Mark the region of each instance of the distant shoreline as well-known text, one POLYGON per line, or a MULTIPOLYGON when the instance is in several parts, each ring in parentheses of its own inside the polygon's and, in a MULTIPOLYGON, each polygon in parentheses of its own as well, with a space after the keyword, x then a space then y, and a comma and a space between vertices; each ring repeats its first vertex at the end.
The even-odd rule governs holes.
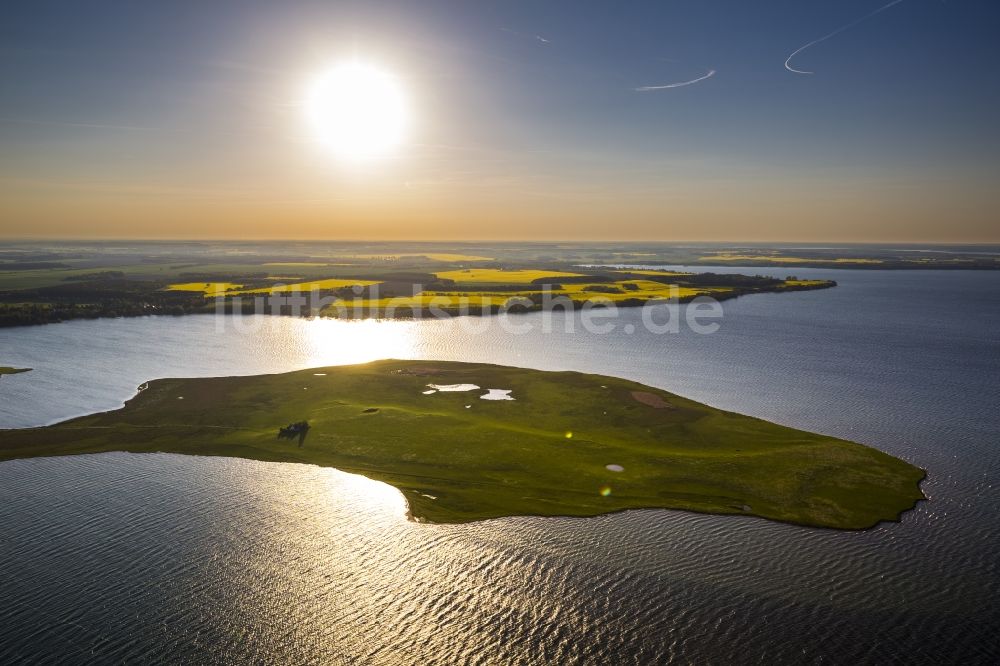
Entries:
MULTIPOLYGON (((701 297, 721 301, 756 293, 776 293, 825 289, 837 286, 836 281, 754 276, 731 273, 683 273, 659 270, 605 269, 567 272, 573 266, 549 265, 545 268, 462 268, 419 273, 369 269, 364 278, 344 277, 255 277, 206 275, 184 281, 130 279, 124 272, 103 272, 47 287, 0 292, 0 327, 46 324, 79 319, 198 314, 259 314, 358 319, 418 319, 529 313, 554 309, 571 310, 608 307, 632 308, 661 303, 689 303, 701 297)), ((322 266, 308 269, 323 275, 335 270, 322 266)), ((361 269, 347 269, 340 273, 359 273, 361 269)))

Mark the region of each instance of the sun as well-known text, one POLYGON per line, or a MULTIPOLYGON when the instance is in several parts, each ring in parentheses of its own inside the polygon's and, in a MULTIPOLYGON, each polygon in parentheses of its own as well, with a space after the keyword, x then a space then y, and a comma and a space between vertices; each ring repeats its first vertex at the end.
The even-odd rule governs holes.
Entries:
POLYGON ((409 108, 402 88, 395 77, 371 65, 356 61, 341 63, 316 78, 311 87, 306 104, 308 120, 320 141, 339 157, 350 160, 364 160, 385 156, 401 143, 409 123, 409 108))

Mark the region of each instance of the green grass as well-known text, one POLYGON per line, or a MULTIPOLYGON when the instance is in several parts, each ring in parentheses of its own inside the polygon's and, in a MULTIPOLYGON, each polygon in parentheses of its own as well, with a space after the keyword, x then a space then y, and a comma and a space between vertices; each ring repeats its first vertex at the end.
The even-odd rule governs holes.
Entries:
POLYGON ((403 258, 425 259, 432 262, 455 263, 493 261, 494 259, 490 257, 475 255, 452 253, 399 253, 386 255, 372 254, 365 254, 353 255, 352 258, 359 259, 368 259, 397 260, 403 258))
POLYGON ((358 286, 367 286, 380 283, 377 281, 352 278, 329 278, 304 282, 299 282, 249 290, 237 290, 230 292, 234 294, 275 293, 298 292, 308 292, 312 290, 324 290, 358 286))
POLYGON ((172 275, 176 272, 165 265, 142 264, 121 266, 115 265, 81 268, 56 268, 16 271, 5 271, 0 264, 0 291, 30 289, 62 285, 66 283, 66 278, 77 278, 106 270, 120 271, 128 277, 155 278, 161 275, 172 275))
POLYGON ((27 372, 31 370, 31 368, 16 368, 8 366, 0 366, 0 375, 15 374, 27 372))
MULTIPOLYGON (((278 284, 268 287, 253 289, 242 289, 243 284, 228 282, 199 282, 177 283, 168 285, 166 289, 170 291, 186 291, 201 292, 208 298, 233 295, 283 293, 296 291, 301 292, 308 292, 312 290, 324 290, 355 286, 367 286, 379 283, 375 281, 355 279, 330 278, 305 282, 297 282, 290 284, 278 284)), ((282 278, 269 278, 273 280, 279 280, 282 278)))
MULTIPOLYGON (((294 275, 296 279, 325 279, 344 271, 353 272, 352 265, 336 263, 189 263, 181 262, 176 264, 152 263, 132 265, 118 265, 112 264, 82 268, 55 268, 31 270, 5 271, 0 263, 0 291, 33 289, 65 285, 68 278, 80 278, 107 270, 121 271, 127 279, 194 284, 185 275, 211 275, 226 276, 226 279, 214 280, 220 282, 239 282, 252 275, 264 275, 280 270, 284 274, 294 275)), ((386 268, 355 267, 364 273, 361 277, 366 277, 370 273, 384 274, 386 268)))
MULTIPOLYGON (((523 291, 491 291, 487 285, 477 290, 447 291, 424 290, 413 296, 372 299, 340 299, 323 314, 332 315, 337 307, 362 309, 383 315, 391 310, 395 312, 406 312, 411 309, 436 307, 447 312, 461 312, 462 308, 505 306, 513 299, 541 297, 543 292, 535 285, 526 284, 523 291)), ((730 287, 701 287, 693 288, 644 280, 622 280, 598 286, 618 290, 613 292, 594 290, 593 285, 581 284, 569 284, 547 291, 549 297, 568 297, 573 303, 582 304, 587 302, 625 304, 670 299, 689 299, 701 295, 710 295, 718 297, 733 291, 730 287)), ((786 285, 803 286, 819 284, 823 281, 785 281, 786 285)))
POLYGON ((805 525, 857 530, 896 518, 923 497, 919 487, 924 471, 872 448, 720 410, 626 380, 569 372, 549 372, 480 364, 393 360, 252 377, 155 380, 122 409, 80 418, 43 428, 4 431, 0 441, 0 459, 122 451, 224 456, 331 466, 389 483, 403 492, 412 515, 419 520, 454 523, 511 515, 595 515, 627 509, 661 507, 715 513, 752 515, 805 525), (473 383, 486 388, 512 389, 515 401, 479 400, 480 392, 421 394, 431 384, 473 383), (307 418, 312 427, 303 446, 276 438, 278 426, 307 418), (606 470, 608 464, 622 465, 623 473, 606 470))

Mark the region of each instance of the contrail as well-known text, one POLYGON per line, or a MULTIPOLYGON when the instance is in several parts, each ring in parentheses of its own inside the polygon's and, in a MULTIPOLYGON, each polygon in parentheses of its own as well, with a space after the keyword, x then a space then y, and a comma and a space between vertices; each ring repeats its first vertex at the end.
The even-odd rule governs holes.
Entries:
POLYGON ((522 38, 536 41, 542 44, 551 44, 551 40, 540 35, 536 34, 528 34, 515 31, 501 26, 500 30, 522 38))
POLYGON ((790 61, 798 55, 809 48, 827 40, 865 21, 903 1, 904 0, 894 0, 887 4, 878 8, 866 15, 847 24, 824 36, 810 42, 797 49, 789 55, 784 64, 785 67, 788 71, 799 74, 813 74, 815 72, 797 69, 791 66, 790 61))
POLYGON ((635 91, 642 92, 677 88, 691 85, 710 78, 716 74, 716 70, 710 69, 705 75, 691 80, 662 85, 641 86, 641 87, 634 88, 635 91))

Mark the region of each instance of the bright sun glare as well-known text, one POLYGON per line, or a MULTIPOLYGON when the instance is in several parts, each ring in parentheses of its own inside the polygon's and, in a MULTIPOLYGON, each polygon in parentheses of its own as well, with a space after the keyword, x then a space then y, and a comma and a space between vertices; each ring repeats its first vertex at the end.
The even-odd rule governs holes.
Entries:
POLYGON ((409 112, 404 94, 396 78, 383 71, 364 63, 353 61, 338 65, 318 77, 312 87, 306 105, 309 120, 319 139, 339 157, 352 160, 363 160, 386 155, 402 141, 409 119, 409 112))

